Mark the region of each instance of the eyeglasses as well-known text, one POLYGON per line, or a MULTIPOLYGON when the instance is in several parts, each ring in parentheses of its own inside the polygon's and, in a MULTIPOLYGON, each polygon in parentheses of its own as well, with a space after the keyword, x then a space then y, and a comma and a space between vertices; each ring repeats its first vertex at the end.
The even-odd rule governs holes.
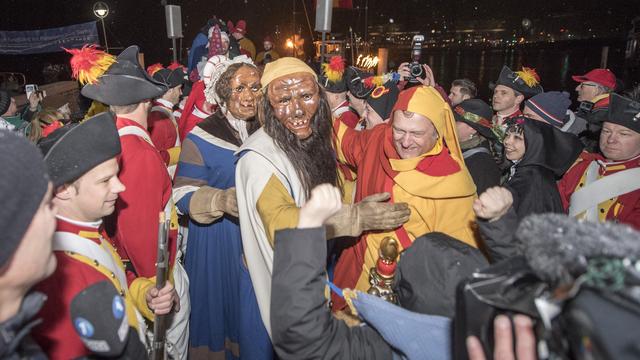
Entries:
POLYGON ((596 87, 599 85, 595 84, 585 83, 583 82, 582 84, 581 82, 579 86, 581 87, 588 86, 592 87, 596 87))

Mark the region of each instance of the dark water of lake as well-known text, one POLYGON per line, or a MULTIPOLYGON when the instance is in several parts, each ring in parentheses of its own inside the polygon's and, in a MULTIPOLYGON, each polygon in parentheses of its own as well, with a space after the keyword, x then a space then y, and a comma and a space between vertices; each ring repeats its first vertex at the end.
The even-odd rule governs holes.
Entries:
MULTIPOLYGON (((490 82, 496 81, 502 67, 506 65, 515 71, 524 66, 535 68, 541 79, 541 84, 546 91, 557 90, 564 90, 569 92, 575 101, 576 96, 575 92, 576 82, 572 80, 571 75, 583 74, 592 69, 600 66, 602 46, 609 45, 608 60, 607 66, 626 84, 627 89, 639 80, 633 79, 625 72, 624 63, 624 41, 615 42, 579 43, 557 45, 553 44, 548 44, 543 47, 535 47, 496 49, 423 49, 422 61, 431 66, 437 82, 448 90, 452 80, 467 77, 477 84, 480 98, 487 100, 491 98, 491 91, 488 86, 490 82)), ((409 60, 410 51, 406 49, 389 49, 389 56, 390 67, 409 60)))
MULTIPOLYGON (((514 70, 518 70, 521 66, 534 67, 541 78, 541 84, 545 90, 567 90, 574 101, 576 97, 575 88, 577 84, 571 79, 572 75, 583 74, 592 69, 600 66, 602 47, 609 46, 607 67, 623 80, 627 88, 640 81, 639 70, 632 76, 625 68, 624 56, 625 42, 622 38, 613 40, 597 40, 586 42, 577 41, 511 48, 497 48, 481 49, 475 48, 423 49, 422 61, 431 65, 437 82, 448 91, 452 80, 467 77, 478 84, 479 97, 489 101, 491 93, 488 83, 496 80, 503 65, 507 65, 514 70)), ((24 73, 27 77, 27 83, 46 83, 42 70, 45 64, 59 64, 67 69, 69 56, 65 53, 54 53, 28 56, 0 57, 0 61, 3 65, 1 71, 16 71, 24 73)), ((410 49, 389 48, 389 65, 391 69, 410 58, 410 49)), ((56 78, 48 81, 65 80, 69 78, 68 69, 56 78)))

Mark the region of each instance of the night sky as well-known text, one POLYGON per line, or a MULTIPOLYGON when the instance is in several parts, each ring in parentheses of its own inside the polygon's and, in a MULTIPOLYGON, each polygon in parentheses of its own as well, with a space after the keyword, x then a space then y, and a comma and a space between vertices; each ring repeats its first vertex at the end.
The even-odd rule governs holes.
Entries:
MULTIPOLYGON (((388 22, 390 18, 408 30, 421 30, 435 25, 464 26, 465 22, 481 19, 510 19, 516 21, 526 17, 542 19, 549 14, 571 14, 584 19, 585 26, 591 26, 590 22, 606 26, 628 26, 633 15, 640 15, 640 0, 564 0, 556 1, 468 0, 447 1, 443 0, 368 0, 370 25, 388 22)), ((259 49, 264 35, 274 32, 277 24, 281 33, 281 43, 291 32, 293 0, 170 0, 165 3, 181 5, 184 37, 182 47, 188 47, 199 29, 211 15, 215 14, 226 20, 246 19, 248 25, 248 35, 259 49)), ((163 1, 155 0, 104 0, 112 10, 106 20, 107 33, 110 47, 125 47, 132 44, 139 44, 145 54, 147 64, 154 62, 169 62, 171 55, 170 48, 171 42, 166 35, 163 1)), ((0 30, 23 30, 61 26, 95 20, 92 11, 93 0, 2 0, 2 20, 0 30)), ((364 11, 354 10, 336 10, 334 14, 333 32, 343 32, 350 26, 354 26, 354 31, 362 33, 364 28, 364 11)), ((304 1, 308 12, 310 24, 314 27, 315 17, 312 0, 297 0, 296 4, 297 18, 297 28, 301 28, 303 36, 309 40, 310 36, 302 5, 304 1)), ((0 56, 4 71, 18 60, 0 56)), ((354 7, 363 6, 366 0, 353 0, 354 7)))

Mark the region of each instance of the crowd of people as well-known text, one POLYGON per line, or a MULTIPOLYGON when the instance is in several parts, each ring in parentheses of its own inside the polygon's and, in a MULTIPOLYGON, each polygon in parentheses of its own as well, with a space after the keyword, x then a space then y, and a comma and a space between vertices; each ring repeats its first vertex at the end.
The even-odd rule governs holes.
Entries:
POLYGON ((123 324, 111 332, 150 351, 158 335, 150 335, 161 318, 166 324, 166 352, 174 359, 352 359, 547 358, 549 353, 571 357, 630 358, 640 356, 633 324, 638 322, 640 272, 640 87, 625 92, 610 69, 596 69, 574 77, 579 104, 573 112, 568 92, 546 90, 534 68, 504 69, 496 75, 490 104, 477 97, 478 85, 468 78, 453 81, 447 93, 424 64, 421 77, 412 76, 409 62, 381 76, 350 65, 337 55, 315 69, 296 57, 279 57, 268 35, 261 53, 247 37, 246 21, 225 22, 213 17, 194 39, 186 66, 179 64, 141 66, 135 44, 114 57, 93 45, 67 50, 83 98, 93 102, 80 121, 70 119, 68 108, 46 108, 41 94, 33 93, 21 112, 7 92, 0 91, 0 193, 7 203, 0 212, 0 331, 0 358, 124 358, 133 345, 116 354, 111 352, 106 318, 114 317, 123 324), (93 307, 89 289, 103 281, 111 286, 126 308, 91 318, 77 315, 79 306, 93 307), (604 309, 621 316, 600 332, 587 325, 604 309), (159 280, 163 250, 169 258, 168 282, 159 280), (589 346, 572 346, 575 333, 590 340, 589 346), (473 291, 488 284, 479 280, 493 279, 491 290, 473 291))

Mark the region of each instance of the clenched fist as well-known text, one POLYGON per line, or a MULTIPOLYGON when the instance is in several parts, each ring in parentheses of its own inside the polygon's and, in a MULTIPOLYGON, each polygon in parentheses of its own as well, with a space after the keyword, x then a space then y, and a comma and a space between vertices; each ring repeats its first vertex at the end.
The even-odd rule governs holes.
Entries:
POLYGON ((298 228, 310 228, 322 226, 324 222, 342 208, 342 203, 340 190, 331 184, 322 184, 317 186, 312 190, 310 199, 301 207, 299 215, 298 228))
POLYGON ((479 198, 474 201, 473 209, 477 217, 491 221, 495 221, 501 218, 509 209, 513 203, 513 197, 511 192, 507 189, 503 187, 491 187, 479 196, 479 198))

